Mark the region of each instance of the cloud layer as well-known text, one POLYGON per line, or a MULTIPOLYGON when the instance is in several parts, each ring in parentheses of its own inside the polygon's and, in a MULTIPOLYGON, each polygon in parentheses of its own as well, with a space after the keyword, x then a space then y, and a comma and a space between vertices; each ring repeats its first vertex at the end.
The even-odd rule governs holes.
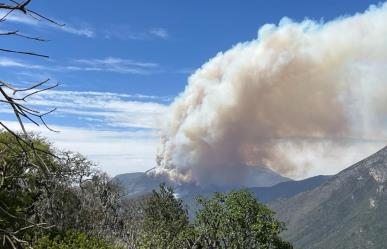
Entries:
MULTIPOLYGON (((60 131, 59 133, 50 132, 43 127, 38 127, 28 123, 26 128, 30 131, 35 132, 43 136, 53 143, 54 141, 54 146, 62 150, 69 150, 81 153, 86 156, 92 161, 97 164, 97 167, 113 176, 119 174, 131 172, 143 172, 155 166, 154 156, 156 152, 158 141, 158 133, 154 131, 124 131, 98 130, 87 128, 68 126, 52 126, 53 129, 60 131)), ((19 128, 17 122, 8 122, 7 125, 15 130, 19 128)))
POLYGON ((121 94, 105 92, 87 92, 65 91, 48 91, 32 96, 29 100, 29 104, 38 108, 56 108, 58 110, 50 115, 54 117, 57 116, 65 118, 77 118, 82 120, 83 125, 88 125, 95 128, 100 127, 105 128, 125 128, 148 129, 158 129, 161 117, 164 113, 166 109, 166 104, 159 103, 167 100, 166 97, 121 94))
MULTIPOLYGON (((166 97, 133 94, 135 95, 102 92, 56 91, 52 90, 32 96, 28 101, 28 106, 42 111, 57 107, 58 109, 47 117, 50 127, 60 133, 51 132, 43 126, 39 127, 30 123, 26 123, 28 131, 36 132, 47 138, 58 148, 79 152, 85 155, 102 169, 112 175, 137 171, 145 171, 156 166, 155 158, 159 136, 158 131, 161 117, 165 111, 170 98, 166 97)), ((15 120, 11 111, 7 108, 0 108, 0 117, 4 123, 15 130, 21 130, 15 120)))
MULTIPOLYGON (((99 30, 95 30, 91 25, 84 23, 77 24, 71 23, 67 21, 54 20, 61 24, 65 24, 64 26, 56 25, 49 22, 40 21, 22 13, 14 12, 7 16, 6 21, 12 23, 27 25, 35 27, 44 28, 50 28, 56 30, 83 37, 90 38, 94 38, 99 36, 108 39, 133 40, 141 41, 152 40, 157 39, 166 40, 170 37, 168 30, 164 28, 158 27, 149 28, 148 30, 139 31, 135 31, 130 27, 126 25, 118 24, 110 25, 110 27, 99 30)), ((1 17, 7 14, 7 11, 0 11, 0 17, 1 17)))
MULTIPOLYGON (((6 16, 6 21, 9 22, 17 23, 27 25, 38 27, 47 27, 62 31, 68 33, 75 35, 82 36, 89 38, 91 38, 95 36, 95 31, 89 27, 85 27, 88 25, 78 26, 73 26, 72 24, 66 23, 66 25, 62 26, 43 21, 40 21, 22 13, 16 12, 15 11, 6 16)), ((8 12, 4 11, 0 11, 0 17, 4 16, 8 12)), ((60 21, 59 21, 57 20, 58 23, 65 23, 60 21)))
POLYGON ((43 64, 35 64, 31 63, 21 60, 17 60, 13 58, 7 57, 0 57, 0 67, 20 68, 27 69, 33 69, 49 71, 60 72, 76 71, 97 72, 107 72, 123 74, 127 74, 148 75, 161 72, 160 66, 156 63, 152 62, 135 61, 135 60, 113 57, 99 58, 77 59, 74 59, 70 62, 72 63, 51 65, 43 64))
POLYGON ((260 29, 256 40, 238 44, 231 49, 214 57, 191 76, 185 90, 172 105, 166 120, 158 156, 158 172, 166 173, 175 178, 207 184, 221 184, 241 181, 245 176, 245 166, 265 166, 287 176, 299 177, 318 172, 332 173, 332 169, 338 169, 379 147, 386 143, 387 105, 387 4, 372 8, 363 13, 322 24, 306 20, 298 24, 284 17, 278 26, 266 25, 260 29), (225 177, 215 177, 214 174, 220 174, 225 177), (333 167, 327 163, 337 162, 333 167))

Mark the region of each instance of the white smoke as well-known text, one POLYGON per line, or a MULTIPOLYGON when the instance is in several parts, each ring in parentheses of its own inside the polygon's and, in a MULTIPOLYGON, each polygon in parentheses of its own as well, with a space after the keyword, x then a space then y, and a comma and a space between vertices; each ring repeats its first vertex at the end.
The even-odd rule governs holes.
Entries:
POLYGON ((260 29, 256 40, 238 44, 228 51, 218 54, 194 73, 189 79, 186 89, 172 104, 163 129, 157 162, 156 172, 169 174, 172 178, 200 183, 220 184, 240 181, 245 176, 247 167, 263 166, 285 175, 299 177, 311 171, 328 173, 323 167, 331 169, 332 165, 324 164, 345 159, 347 163, 357 158, 353 151, 367 153, 386 142, 387 114, 387 3, 374 7, 363 13, 322 24, 309 20, 297 23, 285 18, 277 25, 265 25, 260 29))

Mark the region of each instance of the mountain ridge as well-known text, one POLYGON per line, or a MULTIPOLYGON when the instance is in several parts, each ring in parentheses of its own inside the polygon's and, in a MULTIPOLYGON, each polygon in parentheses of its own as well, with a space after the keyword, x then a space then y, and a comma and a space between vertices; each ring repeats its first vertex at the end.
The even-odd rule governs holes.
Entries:
POLYGON ((187 194, 207 192, 221 192, 233 189, 248 188, 252 186, 267 187, 273 186, 279 183, 290 181, 294 181, 289 178, 284 177, 267 168, 259 167, 249 167, 248 172, 248 176, 240 186, 232 185, 225 185, 221 186, 215 185, 198 185, 194 183, 176 182, 171 181, 166 175, 157 175, 150 172, 146 172, 144 173, 140 172, 121 174, 114 177, 114 180, 121 184, 121 185, 127 192, 127 197, 133 197, 148 193, 157 188, 162 183, 173 186, 178 193, 183 195, 187 194))
POLYGON ((282 233, 284 239, 292 241, 297 248, 384 248, 384 241, 387 237, 387 157, 387 146, 379 151, 343 170, 321 185, 311 190, 296 195, 287 199, 276 200, 268 205, 277 213, 278 218, 286 223, 288 230, 282 233))

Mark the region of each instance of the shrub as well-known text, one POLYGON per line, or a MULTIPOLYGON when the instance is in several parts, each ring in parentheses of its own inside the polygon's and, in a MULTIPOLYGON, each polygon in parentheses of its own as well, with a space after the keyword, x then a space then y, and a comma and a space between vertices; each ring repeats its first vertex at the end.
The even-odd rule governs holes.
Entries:
POLYGON ((121 249, 120 247, 114 246, 109 244, 103 240, 96 237, 86 235, 85 233, 70 230, 62 234, 53 234, 44 236, 39 238, 32 248, 37 249, 94 249, 121 249))

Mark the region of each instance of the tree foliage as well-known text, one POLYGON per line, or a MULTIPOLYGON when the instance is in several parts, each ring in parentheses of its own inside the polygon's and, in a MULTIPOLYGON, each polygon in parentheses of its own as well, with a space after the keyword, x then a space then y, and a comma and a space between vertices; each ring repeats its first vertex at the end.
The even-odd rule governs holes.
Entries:
POLYGON ((264 205, 260 203, 247 191, 233 191, 229 193, 216 193, 211 199, 198 198, 198 202, 202 208, 197 212, 195 220, 190 224, 188 220, 187 210, 183 206, 182 202, 176 199, 172 189, 161 185, 159 191, 154 191, 152 195, 145 204, 144 211, 144 223, 141 244, 141 248, 158 248, 162 249, 177 248, 196 248, 217 249, 221 248, 234 249, 242 248, 271 249, 288 249, 292 248, 291 244, 282 240, 278 234, 285 229, 284 224, 274 218, 274 213, 264 205))
POLYGON ((182 201, 175 198, 173 189, 164 184, 160 186, 159 191, 153 191, 152 195, 147 200, 144 205, 144 218, 141 237, 140 248, 158 248, 163 249, 170 248, 181 231, 185 230, 189 223, 187 210, 183 208, 183 204, 182 201))
POLYGON ((42 228, 47 228, 49 224, 43 223, 35 223, 31 218, 35 211, 35 205, 46 191, 50 183, 48 174, 48 170, 41 170, 42 168, 46 169, 47 165, 54 165, 54 158, 50 156, 51 152, 48 144, 42 138, 35 138, 33 142, 34 146, 38 150, 32 150, 31 147, 26 148, 20 145, 16 137, 9 133, 4 132, 0 134, 0 232, 0 236, 2 243, 14 247, 21 243, 26 243, 27 234, 32 229, 42 228), (45 162, 44 167, 40 164, 41 160, 45 162))
POLYGON ((56 151, 45 139, 30 135, 35 148, 20 146, 16 137, 4 131, 0 136, 0 234, 1 242, 5 247, 16 248, 29 245, 39 236, 53 230, 64 231, 72 229, 85 232, 91 235, 100 236, 110 239, 123 233, 121 210, 120 190, 118 186, 105 174, 93 169, 93 164, 84 157, 77 153, 56 151))
POLYGON ((279 238, 279 233, 285 229, 285 225, 274 218, 274 213, 264 205, 260 203, 247 191, 233 191, 229 193, 216 193, 211 199, 199 198, 198 202, 202 207, 197 214, 195 222, 196 233, 203 248, 225 248, 229 249, 246 248, 258 248, 262 249, 281 248, 291 248, 290 244, 283 241, 279 238))
POLYGON ((46 235, 38 239, 38 240, 34 245, 34 249, 124 249, 121 247, 113 246, 103 240, 93 236, 91 236, 81 232, 72 231, 70 230, 63 234, 51 235, 46 235))

